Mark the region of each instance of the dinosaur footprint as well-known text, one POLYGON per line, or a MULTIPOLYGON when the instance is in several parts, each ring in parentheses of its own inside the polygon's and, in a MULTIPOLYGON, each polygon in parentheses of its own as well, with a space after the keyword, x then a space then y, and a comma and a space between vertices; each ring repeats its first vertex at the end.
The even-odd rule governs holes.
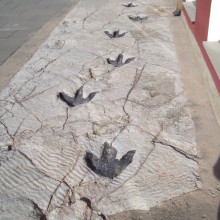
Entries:
POLYGON ((114 31, 111 35, 109 31, 105 31, 105 34, 111 38, 118 38, 122 37, 127 33, 125 32, 121 34, 119 34, 119 29, 118 31, 114 31))
POLYGON ((90 93, 88 97, 84 99, 83 96, 83 86, 82 86, 76 91, 74 99, 73 97, 71 97, 65 93, 64 92, 60 92, 58 96, 61 100, 67 103, 70 107, 74 107, 78 105, 86 103, 92 100, 96 94, 97 93, 99 92, 94 92, 90 93))
POLYGON ((108 63, 111 64, 115 67, 120 67, 124 65, 129 63, 135 59, 135 57, 128 58, 123 64, 123 55, 121 54, 119 54, 116 60, 111 60, 109 57, 107 60, 108 63))
POLYGON ((137 22, 139 21, 142 22, 142 21, 147 19, 149 17, 142 17, 138 16, 134 17, 132 16, 128 16, 130 20, 137 22))
POLYGON ((116 159, 117 151, 117 150, 106 142, 105 141, 103 151, 101 157, 99 158, 94 154, 90 152, 87 151, 85 157, 86 162, 88 167, 92 170, 99 175, 111 178, 113 178, 117 176, 131 163, 132 163, 133 157, 136 151, 134 150, 128 151, 120 160, 116 159))
POLYGON ((124 5, 122 6, 129 7, 136 7, 138 5, 134 5, 131 3, 126 4, 128 5, 124 5))

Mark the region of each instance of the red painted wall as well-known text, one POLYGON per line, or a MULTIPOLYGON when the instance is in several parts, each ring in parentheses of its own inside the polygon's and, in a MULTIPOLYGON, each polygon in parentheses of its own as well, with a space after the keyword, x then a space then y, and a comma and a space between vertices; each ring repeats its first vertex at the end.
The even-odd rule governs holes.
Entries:
MULTIPOLYGON (((210 14, 211 4, 212 0, 197 0, 196 11, 196 15, 195 22, 190 24, 188 23, 198 43, 201 48, 202 44, 203 41, 207 41, 209 24, 209 20, 210 14)), ((186 17, 188 17, 186 12, 183 6, 183 10, 186 17)), ((187 0, 183 0, 184 2, 187 0)))
POLYGON ((195 32, 197 36, 198 42, 207 41, 208 32, 209 24, 210 11, 211 7, 211 1, 213 0, 197 0, 196 11, 195 29, 195 32))

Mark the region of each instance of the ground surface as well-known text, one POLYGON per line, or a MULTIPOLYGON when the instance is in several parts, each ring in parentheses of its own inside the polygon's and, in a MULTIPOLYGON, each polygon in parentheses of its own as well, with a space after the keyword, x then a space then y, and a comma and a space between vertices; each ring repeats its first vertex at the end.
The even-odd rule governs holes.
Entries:
POLYGON ((54 1, 50 0, 42 1, 38 0, 34 1, 30 0, 12 1, 1 0, 0 3, 0 75, 1 79, 0 84, 0 90, 2 90, 9 82, 14 75, 31 57, 36 51, 39 47, 47 38, 51 32, 58 24, 63 18, 66 14, 75 5, 78 0, 74 0, 54 1))
POLYGON ((64 7, 68 5, 72 1, 68 0, 59 1, 49 0, 44 1, 38 0, 19 0, 19 2, 14 0, 10 1, 5 0, 1 0, 0 3, 0 52, 1 50, 0 57, 0 65, 13 53, 37 30, 46 22, 50 19, 64 7))
POLYGON ((1 174, 1 210, 0 214, 2 218, 39 219, 39 215, 48 219, 102 219, 116 219, 217 219, 219 188, 217 180, 213 172, 213 168, 218 159, 219 141, 219 129, 215 119, 197 67, 195 58, 182 24, 179 18, 172 18, 173 4, 164 0, 152 1, 135 1, 136 7, 127 8, 117 1, 96 1, 95 4, 82 0, 58 26, 30 60, 20 70, 1 94, 1 174), (132 163, 118 176, 112 179, 97 175, 86 165, 84 156, 87 150, 100 156, 105 141, 117 149, 119 158, 129 150, 136 150, 132 163), (95 91, 99 91, 90 102, 70 108, 56 96, 62 91, 73 97, 76 90, 84 84, 84 97, 95 91), (123 61, 135 56, 133 61, 121 67, 115 67, 107 63, 107 57, 114 61, 121 52, 124 56, 123 61), (111 39, 103 31, 114 31, 127 32, 122 38, 111 39), (133 22, 128 16, 149 17, 141 22, 133 22), (187 49, 192 51, 188 56, 187 49))

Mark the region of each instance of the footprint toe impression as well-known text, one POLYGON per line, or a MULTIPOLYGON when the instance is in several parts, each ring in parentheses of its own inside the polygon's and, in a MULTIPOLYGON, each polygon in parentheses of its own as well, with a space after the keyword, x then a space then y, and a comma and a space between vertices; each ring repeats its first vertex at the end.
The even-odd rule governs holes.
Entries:
POLYGON ((130 20, 135 21, 133 22, 138 22, 138 21, 142 22, 142 21, 147 19, 149 17, 142 17, 138 16, 134 17, 132 16, 128 16, 130 20))
POLYGON ((119 34, 119 29, 118 31, 114 31, 112 34, 108 31, 105 31, 105 34, 111 38, 118 38, 123 37, 126 33, 126 32, 119 34))
POLYGON ((135 57, 133 57, 126 59, 126 60, 123 64, 123 55, 121 54, 119 54, 117 58, 115 59, 117 60, 112 60, 109 58, 108 57, 107 62, 115 67, 120 67, 124 65, 129 63, 135 59, 135 57))
POLYGON ((127 5, 123 5, 123 6, 128 7, 135 7, 138 6, 133 4, 133 3, 128 3, 127 5))

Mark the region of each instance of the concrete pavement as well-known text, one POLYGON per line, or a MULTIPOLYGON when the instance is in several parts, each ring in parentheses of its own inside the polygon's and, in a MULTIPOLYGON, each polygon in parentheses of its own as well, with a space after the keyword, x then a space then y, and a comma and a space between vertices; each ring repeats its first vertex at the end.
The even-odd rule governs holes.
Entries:
POLYGON ((12 54, 30 37, 41 27, 48 21, 57 14, 60 10, 68 5, 69 7, 72 0, 44 0, 46 1, 38 0, 18 0, 20 1, 13 0, 7 1, 9 0, 1 0, 0 3, 0 65, 12 54))

